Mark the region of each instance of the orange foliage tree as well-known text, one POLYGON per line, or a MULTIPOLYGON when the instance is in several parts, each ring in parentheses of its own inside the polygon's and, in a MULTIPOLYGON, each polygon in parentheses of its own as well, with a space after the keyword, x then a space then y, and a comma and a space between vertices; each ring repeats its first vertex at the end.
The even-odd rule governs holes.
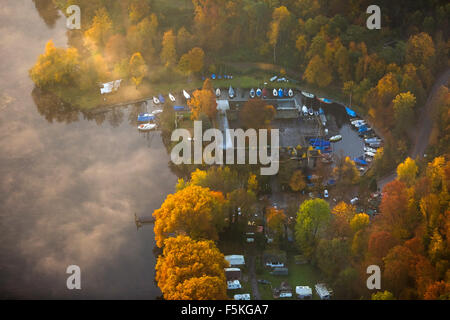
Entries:
POLYGON ((191 118, 194 120, 198 120, 201 114, 206 114, 211 121, 214 121, 217 113, 217 105, 216 98, 211 85, 209 79, 206 79, 201 90, 197 90, 193 92, 192 98, 188 101, 188 105, 192 112, 191 118))
POLYGON ((244 127, 247 128, 259 129, 264 128, 269 128, 270 122, 274 117, 276 112, 274 107, 265 103, 265 101, 258 99, 254 99, 246 102, 240 112, 240 118, 244 127))
POLYGON ((222 300, 227 299, 226 291, 227 289, 224 268, 228 266, 228 262, 224 259, 224 255, 218 250, 212 241, 196 241, 187 236, 180 235, 175 238, 170 238, 165 240, 163 254, 158 257, 156 268, 156 280, 166 300, 222 300))
POLYGON ((156 243, 158 247, 162 247, 165 239, 171 234, 186 234, 195 239, 206 238, 216 240, 218 239, 218 232, 224 227, 224 209, 225 201, 222 193, 211 191, 210 189, 192 185, 190 185, 174 194, 169 194, 161 207, 153 212, 155 220, 154 228, 156 243))

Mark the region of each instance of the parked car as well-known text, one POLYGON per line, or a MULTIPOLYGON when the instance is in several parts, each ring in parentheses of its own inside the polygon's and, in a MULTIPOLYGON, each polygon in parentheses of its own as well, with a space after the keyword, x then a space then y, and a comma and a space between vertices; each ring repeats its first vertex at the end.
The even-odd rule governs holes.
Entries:
POLYGON ((269 285, 272 283, 269 281, 264 279, 260 279, 259 278, 258 283, 262 284, 266 284, 269 285))
POLYGON ((359 201, 359 199, 360 198, 356 197, 352 199, 351 198, 350 203, 353 205, 359 201))
POLYGON ((328 190, 326 188, 324 191, 324 198, 328 198, 329 196, 328 190))

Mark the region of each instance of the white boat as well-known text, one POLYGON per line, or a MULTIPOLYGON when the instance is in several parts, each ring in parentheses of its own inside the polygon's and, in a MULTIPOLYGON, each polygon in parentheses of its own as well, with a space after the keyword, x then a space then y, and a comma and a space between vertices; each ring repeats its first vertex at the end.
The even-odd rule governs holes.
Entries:
POLYGON ((154 115, 162 113, 164 111, 161 109, 155 109, 157 110, 153 110, 152 113, 154 115))
POLYGON ((379 142, 377 143, 381 142, 381 139, 380 139, 376 137, 372 137, 374 138, 369 138, 365 139, 365 142, 368 143, 375 143, 379 142))
POLYGON ((329 141, 332 142, 336 142, 342 139, 342 136, 340 135, 337 135, 330 137, 329 141))
POLYGON ((152 123, 144 123, 146 124, 142 124, 138 126, 138 130, 143 131, 148 131, 154 129, 156 126, 156 124, 152 123))
POLYGON ((218 97, 221 95, 221 91, 220 88, 217 88, 215 92, 217 98, 218 97))
POLYGON ((154 104, 159 104, 160 102, 160 101, 157 97, 153 97, 153 100, 154 104))
POLYGON ((261 97, 262 93, 262 91, 259 87, 256 91, 256 96, 261 97))
POLYGON ((353 125, 358 123, 365 122, 365 120, 361 119, 355 119, 351 121, 351 125, 352 123, 353 125))
POLYGON ((314 115, 314 111, 312 107, 311 106, 308 110, 309 115, 312 116, 314 115))
POLYGON ((308 114, 308 108, 304 105, 303 104, 302 111, 304 116, 307 116, 308 114))
POLYGON ((170 93, 168 95, 170 100, 173 102, 177 101, 176 100, 174 96, 170 93))
POLYGON ((375 153, 370 152, 366 151, 365 154, 366 156, 373 157, 375 156, 375 153))
POLYGON ((253 87, 252 89, 251 89, 249 94, 251 98, 254 98, 255 96, 255 91, 253 87))
POLYGON ((358 128, 367 124, 364 122, 359 122, 354 124, 353 123, 354 127, 358 128))
POLYGON ((235 97, 235 92, 231 85, 230 86, 228 92, 229 96, 231 99, 235 97))
POLYGON ((313 94, 306 92, 302 91, 301 93, 306 97, 308 98, 312 98, 311 99, 315 97, 314 94, 313 94))
POLYGON ((189 100, 191 98, 189 94, 184 90, 183 89, 183 94, 186 99, 189 100))
POLYGON ((273 89, 273 96, 276 97, 278 96, 278 92, 277 89, 273 89))
POLYGON ((288 94, 289 97, 293 97, 293 90, 291 89, 289 89, 288 94))
POLYGON ((368 147, 365 146, 364 149, 364 151, 368 152, 372 152, 375 153, 378 151, 376 149, 368 147))
POLYGON ((276 80, 278 76, 272 76, 274 77, 270 78, 271 83, 272 82, 276 80))

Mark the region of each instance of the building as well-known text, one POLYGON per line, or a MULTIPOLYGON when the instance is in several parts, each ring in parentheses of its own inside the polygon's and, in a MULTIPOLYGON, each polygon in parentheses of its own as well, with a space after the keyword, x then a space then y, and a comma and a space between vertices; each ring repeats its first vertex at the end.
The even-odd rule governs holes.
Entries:
POLYGON ((331 294, 328 289, 327 289, 325 284, 321 283, 317 284, 316 283, 315 288, 316 292, 319 296, 321 300, 328 300, 331 298, 331 294))
POLYGON ((226 280, 229 281, 240 280, 241 278, 241 272, 240 268, 224 268, 225 272, 226 280))
POLYGON ((308 286, 296 286, 296 293, 298 298, 301 299, 311 299, 312 297, 312 289, 308 286))
POLYGON ((284 275, 288 275, 288 268, 274 268, 272 272, 269 273, 273 275, 278 275, 282 276, 284 275))
POLYGON ((239 280, 236 280, 232 281, 227 281, 227 288, 228 290, 232 290, 241 289, 242 287, 239 280))
POLYGON ((227 255, 229 256, 225 256, 225 261, 226 259, 229 263, 230 267, 240 266, 245 265, 245 260, 243 255, 227 255))

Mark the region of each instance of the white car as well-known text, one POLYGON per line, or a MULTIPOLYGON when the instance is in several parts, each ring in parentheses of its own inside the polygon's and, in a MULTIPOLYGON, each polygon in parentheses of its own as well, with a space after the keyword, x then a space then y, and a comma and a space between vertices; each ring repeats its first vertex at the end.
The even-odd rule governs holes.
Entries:
POLYGON ((328 198, 329 196, 328 190, 326 188, 324 191, 324 198, 328 198))
POLYGON ((353 205, 358 202, 359 199, 360 198, 356 197, 352 199, 351 198, 350 203, 353 205))

